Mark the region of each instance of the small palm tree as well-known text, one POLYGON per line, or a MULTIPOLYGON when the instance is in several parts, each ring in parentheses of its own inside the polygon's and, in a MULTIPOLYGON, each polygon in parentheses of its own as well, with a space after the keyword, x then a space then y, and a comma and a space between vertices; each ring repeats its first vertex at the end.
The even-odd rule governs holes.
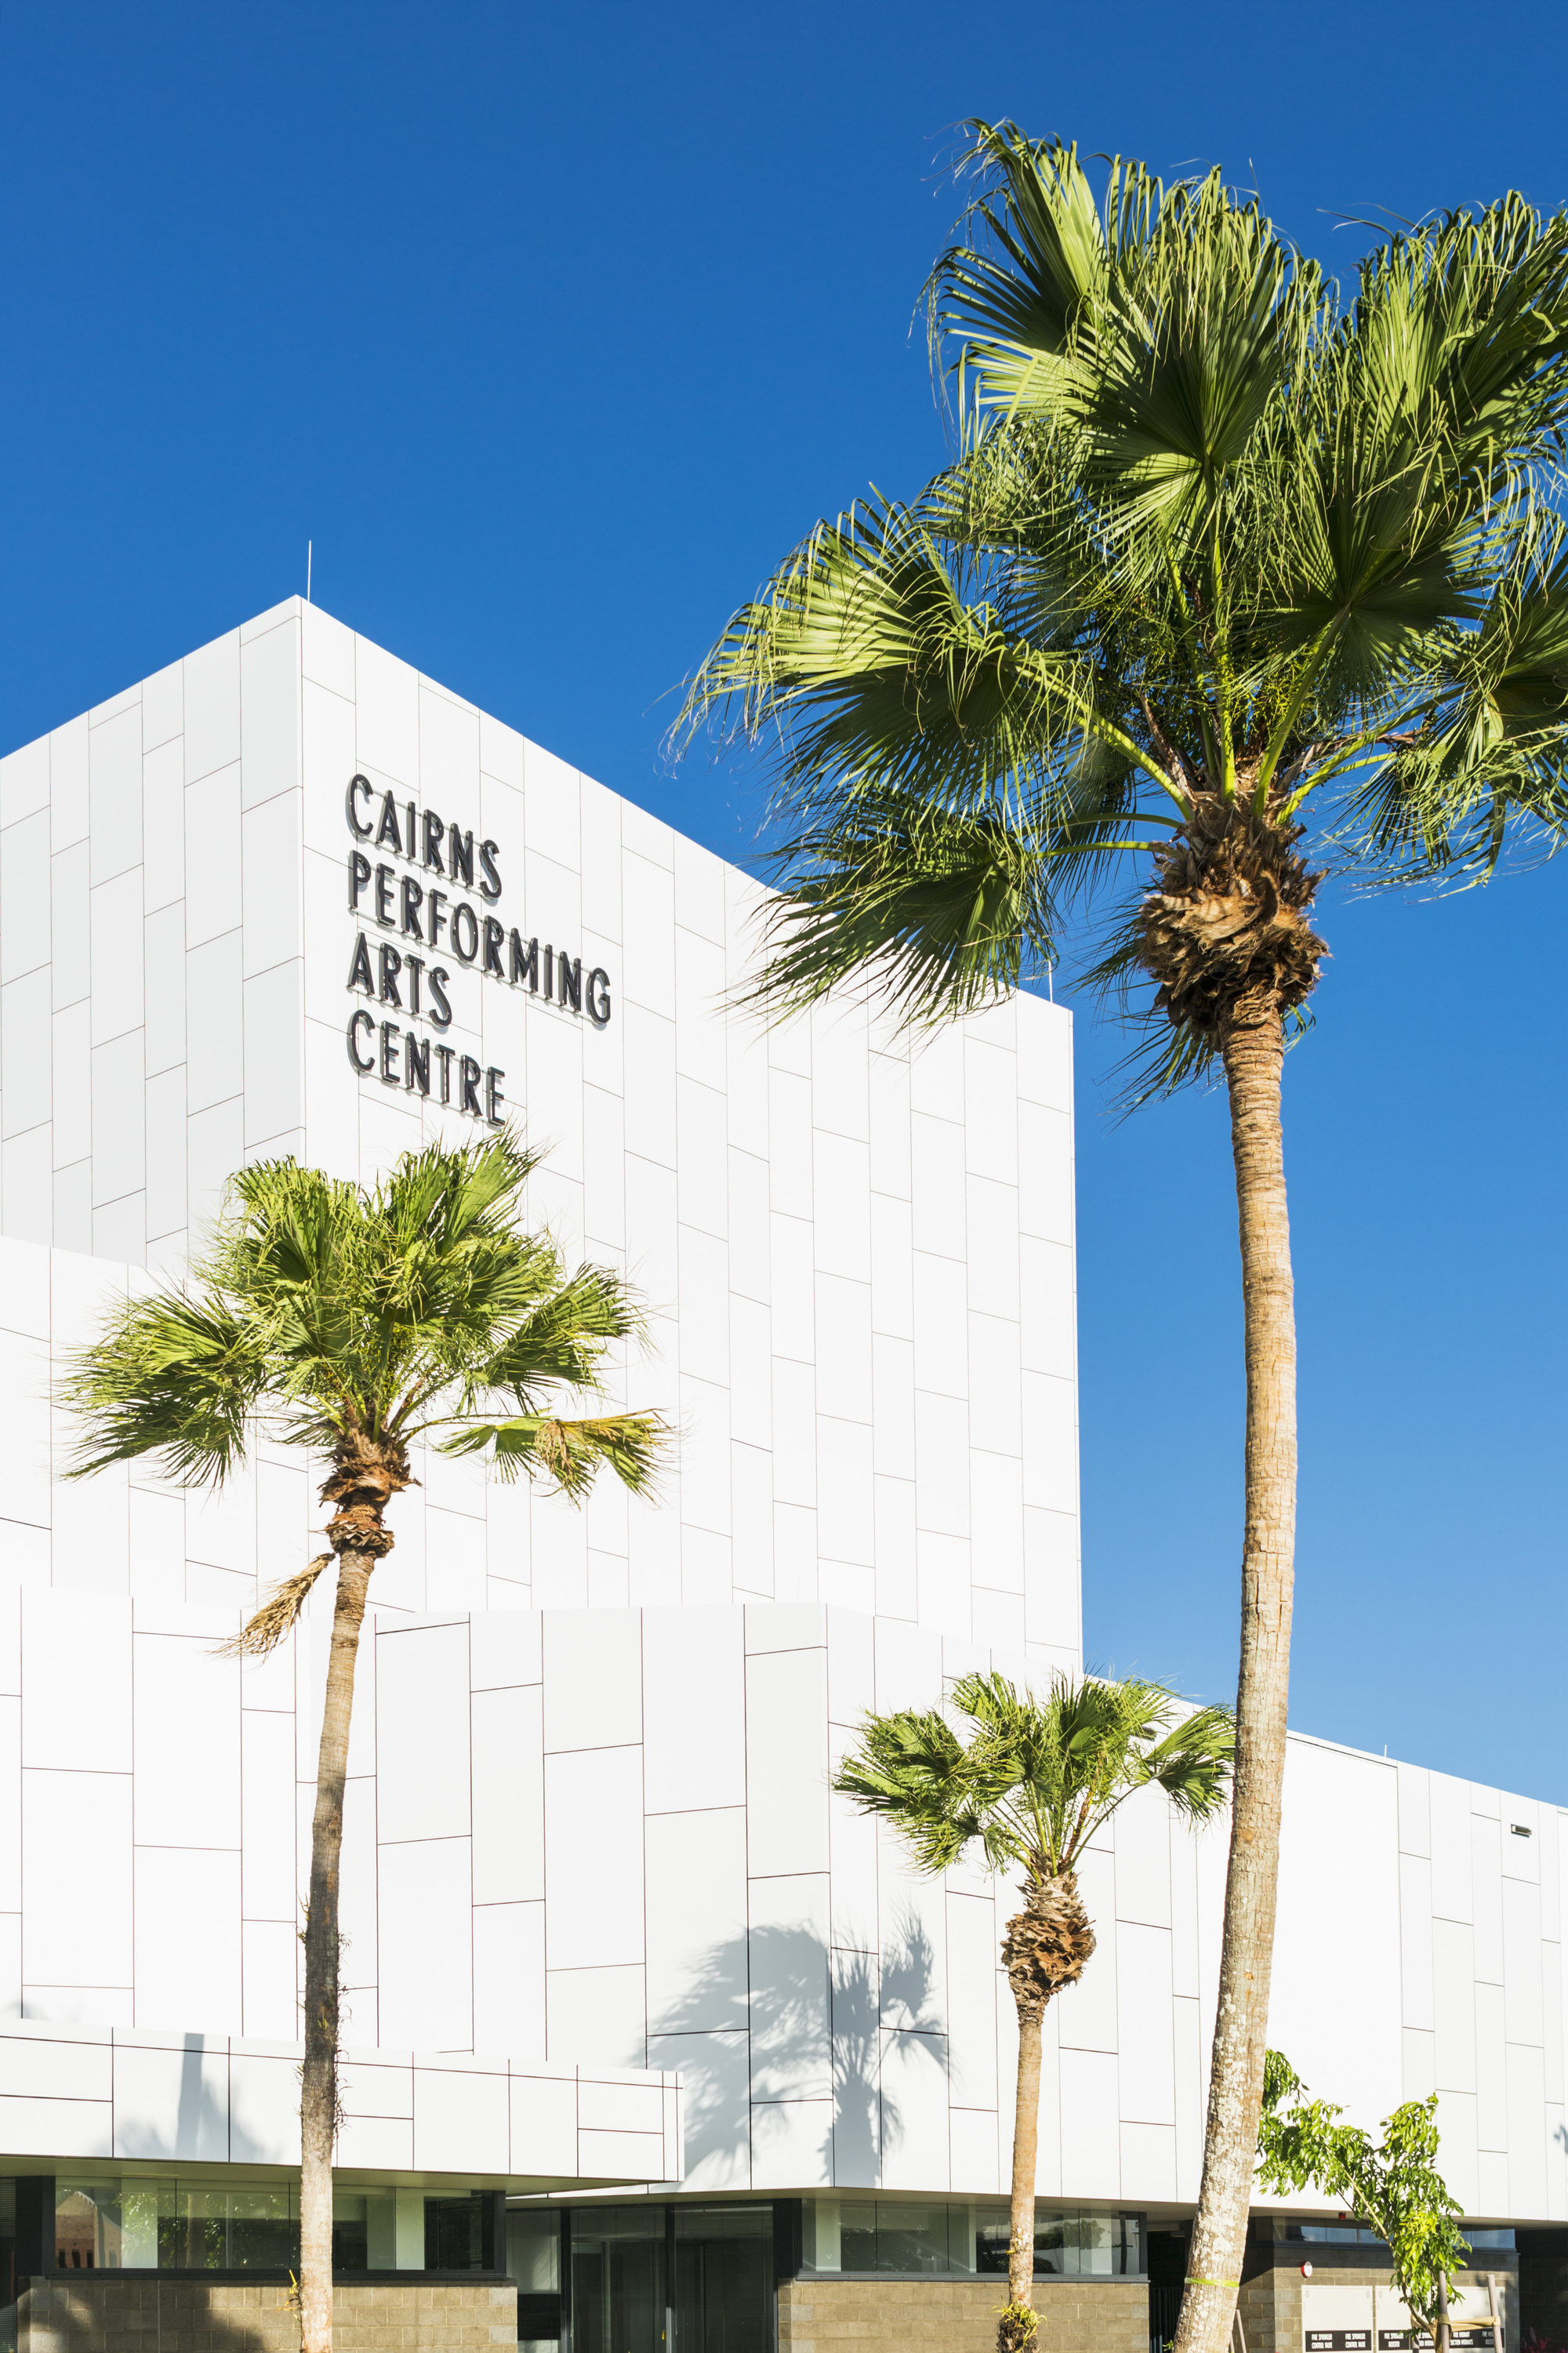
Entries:
POLYGON ((569 1273, 552 1242, 519 1225, 521 1193, 539 1156, 507 1134, 458 1150, 437 1145, 405 1155, 373 1187, 335 1181, 289 1158, 258 1164, 237 1174, 209 1243, 184 1285, 131 1301, 69 1367, 62 1390, 84 1433, 71 1476, 149 1455, 178 1480, 217 1487, 267 1435, 300 1447, 331 1465, 320 1495, 332 1509, 326 1552, 281 1583, 229 1649, 265 1654, 289 1631, 320 1575, 336 1561, 336 1591, 320 1754, 305 1930, 305 2063, 301 2073, 301 2353, 331 2353, 331 2223, 339 2034, 339 1890, 343 1802, 356 1654, 372 1574, 395 1540, 384 1517, 391 1498, 415 1482, 409 1448, 422 1439, 454 1455, 485 1451, 501 1478, 544 1473, 577 1500, 606 1463, 634 1493, 647 1490, 665 1428, 653 1412, 608 1412, 563 1419, 555 1399, 601 1393, 605 1350, 642 1329, 637 1304, 616 1273, 587 1264, 569 1273))
POLYGON ((933 333, 952 355, 963 437, 959 458, 909 504, 875 500, 820 525, 733 619, 690 688, 688 722, 731 706, 746 736, 776 743, 773 914, 756 1000, 783 1015, 849 986, 918 1025, 957 1018, 1055 965, 1068 911, 1083 913, 1093 970, 1144 1029, 1139 1095, 1222 1077, 1228 1097, 1240 1247, 1247 1389, 1236 1791, 1204 2171, 1176 2353, 1222 2353, 1231 2333, 1263 2084, 1287 1717, 1297 1482, 1296 1335, 1281 1118, 1282 1066, 1326 952, 1310 919, 1326 864, 1359 862, 1370 878, 1487 879, 1521 820, 1551 845, 1568 832, 1568 529, 1553 511, 1568 440, 1568 215, 1543 220, 1517 195, 1378 242, 1348 302, 1217 174, 1167 189, 1142 165, 1112 162, 1099 201, 1074 149, 974 125, 982 193, 931 280, 933 333), (1142 862, 1131 897, 1115 907, 1100 889, 1131 857, 1142 862))
POLYGON ((949 1712, 905 1711, 865 1717, 859 1748, 843 1762, 833 1787, 891 1825, 923 1871, 941 1873, 977 1843, 992 1872, 1020 1870, 1024 1907, 1009 1923, 1001 1951, 1016 2005, 1019 2036, 1012 2176, 1008 2302, 997 2330, 999 2353, 1021 2353, 1038 2326, 1034 2306, 1035 2211, 1043 2012, 1055 1993, 1079 1979, 1096 1946, 1079 1893, 1075 1870, 1084 1849, 1131 1793, 1156 1783, 1190 1823, 1212 1818, 1225 1804, 1234 1743, 1234 1718, 1218 1706, 1186 1713, 1166 1687, 1148 1681, 1054 1678, 1046 1696, 1020 1693, 1003 1675, 973 1673, 953 1683, 949 1712), (972 1737, 962 1740, 950 1719, 952 1712, 968 1720, 972 1737))

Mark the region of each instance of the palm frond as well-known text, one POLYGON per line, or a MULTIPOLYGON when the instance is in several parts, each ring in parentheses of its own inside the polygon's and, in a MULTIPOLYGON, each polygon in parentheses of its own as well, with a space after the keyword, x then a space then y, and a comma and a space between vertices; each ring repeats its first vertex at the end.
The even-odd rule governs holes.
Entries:
POLYGON ((59 1401, 76 1420, 78 1438, 67 1477, 80 1479, 110 1465, 158 1454, 172 1476, 188 1484, 217 1486, 236 1469, 245 1451, 247 1424, 271 1381, 273 1327, 266 1319, 246 1315, 220 1298, 191 1298, 167 1289, 127 1304, 111 1314, 97 1341, 78 1355, 58 1387, 59 1401))
POLYGON ((990 1870, 1021 1868, 1035 1881, 1071 1869, 1094 1834, 1131 1792, 1157 1780, 1182 1813, 1197 1820, 1224 1802, 1229 1767, 1226 1710, 1197 1710, 1173 1730, 1181 1704, 1168 1688, 1154 1682, 1056 1676, 1043 1694, 1020 1690, 1000 1672, 974 1672, 954 1681, 947 1713, 906 1711, 863 1720, 858 1747, 847 1757, 833 1786, 891 1823, 924 1871, 944 1871, 977 1842, 990 1870), (960 1739, 949 1715, 966 1718, 973 1736, 960 1739))
POLYGON ((886 1001, 903 1025, 927 1024, 973 1010, 1056 962, 1047 851, 995 812, 947 812, 917 795, 889 791, 856 799, 835 828, 802 838, 779 854, 773 870, 785 889, 767 904, 763 919, 763 957, 759 976, 740 993, 740 1001, 772 1015, 800 1011, 845 983, 886 1001))
POLYGON ((984 180, 965 216, 966 237, 939 259, 927 289, 934 344, 954 344, 960 414, 970 407, 970 378, 980 403, 1012 407, 1023 401, 1043 406, 1067 366, 1071 334, 1081 315, 1104 291, 1108 276, 1107 240, 1095 197, 1074 145, 1028 140, 1013 123, 967 125, 972 143, 959 167, 978 169, 984 180))
POLYGON ((868 1716, 862 1725, 859 1748, 847 1756, 834 1779, 834 1788, 855 1800, 860 1810, 891 1821, 922 1869, 935 1873, 952 1866, 982 1829, 964 1749, 943 1715, 937 1712, 899 1711, 885 1716, 868 1716))
POLYGON ((321 1574, 332 1564, 331 1553, 316 1556, 305 1569, 279 1585, 237 1635, 217 1646, 216 1655, 262 1658, 270 1654, 288 1635, 297 1622, 321 1574))
MULTIPOLYGON (((979 551, 939 536, 932 514, 872 500, 822 525, 732 622, 689 688, 680 724, 689 730, 725 708, 738 709, 748 735, 777 732, 781 776, 793 804, 805 807, 838 790, 896 789, 912 783, 929 792, 936 777, 950 807, 1000 795, 1059 759, 1080 760, 1084 742, 1105 727, 1096 708, 1091 664, 1071 647, 1044 648, 1009 626, 1010 575, 979 551)), ((941 512, 951 517, 952 487, 942 484, 941 512)))
POLYGON ((1142 1765, 1150 1779, 1158 1783, 1178 1812, 1193 1822, 1214 1819, 1226 1806, 1236 1746, 1236 1723, 1230 1709, 1212 1706, 1191 1712, 1168 1736, 1143 1753, 1142 1765))
POLYGON ((596 1388, 605 1353, 614 1343, 640 1338, 647 1328, 643 1305, 629 1285, 609 1269, 584 1264, 569 1278, 561 1274, 508 1332, 493 1354, 473 1368, 472 1389, 475 1398, 493 1391, 506 1394, 525 1406, 542 1385, 566 1386, 586 1392, 596 1388))
POLYGON ((498 1476, 507 1483, 523 1472, 545 1474, 569 1500, 580 1500, 588 1493, 600 1468, 609 1467, 631 1493, 650 1493, 670 1432, 661 1415, 651 1411, 568 1418, 540 1412, 524 1413, 489 1422, 479 1420, 462 1425, 439 1442, 439 1451, 455 1456, 489 1452, 498 1476))
POLYGON ((1513 518, 1481 627, 1457 638, 1422 723, 1404 735, 1366 776, 1349 805, 1347 835, 1355 856, 1393 880, 1484 880, 1495 869, 1509 834, 1532 821, 1548 849, 1568 840, 1568 526, 1537 501, 1529 499, 1513 518))

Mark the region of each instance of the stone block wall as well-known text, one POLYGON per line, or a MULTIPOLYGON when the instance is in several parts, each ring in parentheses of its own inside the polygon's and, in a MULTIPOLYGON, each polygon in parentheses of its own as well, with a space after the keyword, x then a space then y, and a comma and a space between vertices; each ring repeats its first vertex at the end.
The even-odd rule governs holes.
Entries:
MULTIPOLYGON (((778 2353, 833 2353, 833 2348, 854 2347, 858 2353, 901 2353, 904 2348, 930 2348, 931 2353, 994 2353, 997 2316, 1005 2301, 1005 2279, 906 2281, 843 2280, 817 2277, 782 2283, 778 2296, 778 2353)), ((1040 2353, 1148 2353, 1148 2294, 1144 2282, 1037 2282, 1037 2298, 1041 2316, 1040 2353)))
MULTIPOLYGON (((35 2281, 18 2299, 18 2353, 299 2353, 299 2322, 286 2284, 194 2280, 98 2274, 35 2281)), ((492 2347, 516 2347, 517 2292, 509 2282, 416 2282, 338 2284, 333 2296, 333 2353, 491 2353, 492 2347)))

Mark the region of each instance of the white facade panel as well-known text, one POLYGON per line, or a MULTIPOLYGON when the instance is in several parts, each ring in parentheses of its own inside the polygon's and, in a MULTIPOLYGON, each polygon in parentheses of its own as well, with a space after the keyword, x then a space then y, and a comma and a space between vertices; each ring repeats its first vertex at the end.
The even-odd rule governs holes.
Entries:
MULTIPOLYGON (((656 1500, 604 1489, 584 1511, 420 1451, 417 1484, 395 1501, 358 1674, 343 1852, 344 1993, 358 2055, 345 2072, 345 2163, 563 2179, 679 2180, 706 2190, 840 2188, 993 2196, 1006 2180, 1016 2029, 998 1952, 1014 1891, 969 1868, 932 1882, 827 1786, 867 1708, 930 1707, 968 1665, 1042 1676, 1079 1664, 1071 1018, 1027 996, 913 1046, 847 1007, 766 1030, 733 1008, 757 954, 757 884, 313 607, 289 600, 0 765, 0 2144, 21 2153, 293 2162, 299 1943, 331 1600, 319 1590, 300 1637, 262 1667, 215 1656, 258 1595, 311 1556, 318 1474, 271 1447, 215 1498, 118 1472, 65 1486, 71 1436, 49 1387, 127 1283, 171 1274, 246 1155, 290 1151, 342 1177, 372 1180, 398 1151, 515 1116, 551 1147, 529 1201, 565 1251, 623 1265, 648 1301, 649 1344, 613 1375, 616 1397, 661 1409, 679 1439, 656 1500)), ((1403 2095, 1436 2088, 1449 2176, 1468 2204, 1530 2220, 1566 2215, 1560 1839, 1556 1810, 1308 1740, 1291 1741, 1271 2035, 1320 2094, 1373 2124, 1403 2095), (1323 2010, 1322 1953, 1353 1923, 1357 2001, 1323 2010)), ((1196 2190, 1225 1865, 1224 1825, 1194 1839, 1146 1792, 1081 1870, 1099 1949, 1045 2021, 1039 2190, 1051 2197, 1190 2201, 1196 2190)))
MULTIPOLYGON (((669 1481, 669 1531, 647 1516, 591 1567, 570 1514, 490 1592, 475 1548, 405 1496, 393 1521, 429 1521, 423 1591, 410 1599, 389 1562, 384 1606, 465 1610, 490 1600, 618 1607, 632 1599, 835 1599, 994 1642, 1020 1631, 1035 1649, 1077 1657, 1077 1598, 1059 1578, 1026 1596, 1024 1502, 1075 1511, 1071 1398, 1026 1397, 1017 1365, 1071 1385, 1070 1211, 1046 1219, 1052 1250, 1019 1278, 1020 1166, 1029 1198, 1071 1203, 1068 1015, 1027 998, 912 1051, 846 1007, 770 1034, 728 1008, 756 949, 756 885, 312 607, 289 601, 8 761, 16 785, 0 824, 0 1039, 5 1134, 4 1231, 172 1268, 245 1153, 292 1150, 340 1174, 365 1176, 426 1133, 473 1134, 459 1103, 411 1091, 402 1039, 418 1030, 400 959, 411 946, 402 884, 430 888, 426 818, 437 818, 450 1032, 553 1151, 534 1188, 570 1251, 591 1244, 626 1263, 649 1295, 658 1345, 631 1385, 683 1427, 682 1464, 669 1481), (600 960, 608 1021, 466 961, 446 922, 460 902, 561 956, 600 960), (499 898, 449 872, 452 833, 491 842, 499 898), (367 777, 370 881, 353 885, 346 789, 367 777), (1020 1116, 1046 1086, 1056 1127, 1020 1155, 1020 1116), (373 1013, 348 981, 362 928, 378 976, 373 1013), (358 1006, 374 1030, 373 1069, 351 1067, 346 1024, 358 1006), (942 1433, 916 1467, 916 1410, 942 1433), (377 834, 388 793, 396 839, 377 834), (873 1484, 917 1477, 912 1496, 873 1484), (55 1014, 53 1055, 34 1050, 55 1014)), ((60 1495, 33 1525, 60 1525, 60 1495)), ((208 1563, 251 1579, 253 1563, 208 1563)))
MULTIPOLYGON (((372 1723, 398 1727, 405 1748, 387 1788, 408 1792, 424 1760, 439 1792, 454 1737, 482 1789, 466 1834, 442 1798, 416 1837, 384 1838, 375 1743, 350 1785, 343 1883, 350 2032, 395 2049, 475 2054, 504 2044, 513 2063, 681 2069, 700 2187, 981 2189, 1005 2174, 1015 2062, 1012 2002, 997 1956, 1013 1892, 969 1869, 932 1883, 826 1788, 830 1765, 867 1703, 931 1705, 947 1673, 1001 1661, 908 1627, 807 1608, 545 1614, 542 1642, 508 1646, 519 1612, 413 1629, 384 1617, 362 1673, 372 1723), (752 1743, 745 1778, 702 1791, 668 1727, 709 1712, 752 1743), (638 1683, 596 1721, 584 1709, 578 1630, 597 1620, 608 1660, 638 1661, 638 1683), (426 1715, 399 1684, 407 1660, 432 1642, 457 1681, 426 1715), (556 1721, 586 1745, 544 1755, 554 1660, 563 1681, 556 1721), (710 1793, 737 1802, 672 1807, 669 1797, 710 1793), (542 1670, 543 1683, 475 1683, 542 1670)), ((20 1767, 23 2019, 159 2030, 284 2033, 293 2018, 297 1943, 289 1873, 302 1867, 311 1788, 289 1817, 298 1754, 309 1770, 315 1733, 284 1661, 245 1678, 212 1657, 212 1609, 139 1604, 120 1671, 136 1689, 144 1650, 202 1661, 204 1740, 240 1757, 239 1845, 132 1842, 132 1827, 181 1828, 168 1760, 134 1739, 127 1772, 20 1767), (90 1883, 55 1868, 61 1809, 87 1807, 97 1843, 90 1883)), ((1505 1982, 1477 1978, 1469 1924, 1432 1917, 1437 1883, 1401 1869, 1396 1776, 1383 1761, 1293 1739, 1273 2035, 1317 2091, 1374 2123, 1400 2098, 1437 2089, 1447 2171, 1487 2212, 1546 2221, 1568 2201, 1562 2143, 1553 2138, 1543 1987, 1557 1988, 1556 1943, 1539 1933, 1533 1881, 1503 1880, 1505 1982), (1309 1996, 1325 1853, 1370 1927, 1354 2016, 1332 2031, 1309 1996), (1401 1963, 1413 1947, 1430 1953, 1430 1982, 1401 1963)), ((1153 2201, 1194 2194, 1223 1880, 1224 1825, 1197 1841, 1148 1797, 1087 1858, 1079 1880, 1099 1942, 1082 1982, 1047 2012, 1040 2194, 1153 2201)), ((97 1596, 44 1595, 67 1638, 0 1656, 24 1717, 67 1672, 72 1616, 93 1621, 97 1596)), ((392 2165, 397 2117, 372 2142, 356 2124, 366 2163, 392 2165)), ((203 1795, 190 1819, 206 1836, 224 1826, 203 1795)), ((488 2109, 472 2128, 488 2148, 498 2126, 488 2109)))

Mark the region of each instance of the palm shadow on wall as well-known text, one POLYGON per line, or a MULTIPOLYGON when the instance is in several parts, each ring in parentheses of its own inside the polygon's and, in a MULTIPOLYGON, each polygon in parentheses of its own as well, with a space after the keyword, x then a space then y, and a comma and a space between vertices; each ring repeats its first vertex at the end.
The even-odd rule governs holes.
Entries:
POLYGON ((906 2123, 896 2094, 884 2084, 883 2028, 902 2030, 904 2052, 946 2074, 945 2024, 937 2005, 935 1956, 922 1923, 908 1915, 883 1954, 832 1949, 808 1926, 763 1926, 712 1947, 693 1972, 679 1997, 650 2021, 647 2064, 681 2072, 684 2087, 686 2183, 703 2189, 749 2184, 753 2149, 765 2160, 770 2144, 793 2143, 804 2158, 800 2132, 808 2136, 822 2179, 847 2188, 876 2186, 883 2159, 902 2139, 906 2123), (806 2119, 793 2105, 813 2103, 806 2119))

